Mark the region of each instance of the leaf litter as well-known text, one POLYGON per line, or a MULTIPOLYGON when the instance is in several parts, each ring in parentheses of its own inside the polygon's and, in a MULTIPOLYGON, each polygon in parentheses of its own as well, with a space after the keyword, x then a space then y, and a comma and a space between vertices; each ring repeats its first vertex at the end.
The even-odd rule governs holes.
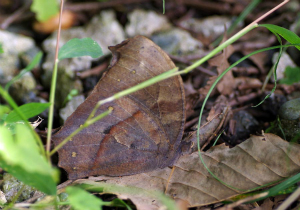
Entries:
MULTIPOLYGON (((196 147, 197 143, 196 132, 192 132, 190 136, 182 141, 192 143, 192 144, 182 148, 183 153, 175 163, 170 167, 160 169, 156 166, 156 170, 146 173, 139 173, 135 175, 116 177, 109 177, 105 176, 95 177, 90 177, 91 180, 77 180, 72 184, 86 184, 91 185, 101 182, 129 187, 136 187, 148 191, 156 190, 164 193, 175 200, 186 202, 188 207, 198 206, 202 206, 228 200, 242 193, 249 192, 272 183, 275 183, 298 173, 300 169, 300 160, 299 145, 286 142, 279 137, 273 134, 264 134, 260 136, 253 135, 242 143, 237 145, 233 148, 228 147, 224 143, 210 148, 209 150, 202 152, 203 161, 214 176, 208 171, 199 158, 199 154, 196 147), (216 180, 215 176, 223 182, 216 180)), ((222 96, 217 101, 207 117, 208 122, 202 127, 203 133, 201 140, 201 145, 208 145, 211 136, 215 137, 218 132, 226 122, 226 117, 233 115, 227 113, 229 108, 227 99, 222 96), (211 125, 211 131, 208 130, 211 125)), ((153 200, 153 198, 134 194, 121 192, 116 194, 123 199, 130 199, 136 205, 138 209, 158 209, 165 205, 158 200, 153 200)), ((224 55, 215 58, 215 65, 220 65, 220 72, 224 69, 220 63, 224 64, 224 55)), ((103 192, 112 193, 112 192, 104 188, 103 192)), ((231 80, 235 79, 230 75, 231 80)), ((231 83, 236 84, 232 80, 231 83)))
MULTIPOLYGON (((169 168, 160 169, 156 166, 156 170, 146 173, 139 173, 135 175, 116 177, 109 177, 103 176, 91 179, 96 179, 97 181, 129 187, 136 187, 146 190, 157 190, 163 192, 175 200, 180 201, 184 201, 188 207, 198 206, 202 206, 228 200, 233 197, 269 184, 277 182, 296 174, 300 171, 299 152, 300 146, 296 144, 291 144, 272 134, 264 134, 261 136, 253 136, 231 149, 223 143, 208 150, 202 153, 204 162, 212 173, 224 183, 222 183, 210 174, 199 158, 197 150, 196 132, 192 132, 190 136, 182 142, 193 143, 182 148, 184 154, 169 168)), ((210 143, 211 137, 215 137, 225 123, 227 115, 224 110, 229 109, 228 99, 223 99, 224 104, 216 110, 212 106, 210 113, 207 117, 207 124, 201 128, 204 132, 201 144, 206 146, 210 143), (211 132, 207 129, 212 126, 211 132)), ((152 197, 138 196, 136 194, 116 193, 121 199, 130 199, 136 205, 138 209, 158 209, 165 205, 158 200, 153 201, 152 197)), ((240 77, 234 79, 233 74, 229 72, 217 86, 218 92, 223 95, 230 95, 235 88, 242 83, 249 84, 249 79, 240 77)), ((229 66, 228 59, 230 55, 234 52, 234 48, 230 47, 210 61, 210 65, 217 66, 219 75, 229 66)), ((85 180, 78 180, 72 184, 86 184, 93 185, 93 181, 85 180)), ((252 83, 261 85, 255 78, 252 83)), ((217 104, 220 106, 220 99, 217 104)), ((112 193, 110 190, 106 193, 112 193)))

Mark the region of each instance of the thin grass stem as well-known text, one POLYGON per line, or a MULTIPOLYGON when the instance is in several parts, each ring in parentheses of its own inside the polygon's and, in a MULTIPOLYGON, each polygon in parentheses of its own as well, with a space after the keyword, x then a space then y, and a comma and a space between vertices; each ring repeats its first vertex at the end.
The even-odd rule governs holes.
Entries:
POLYGON ((61 0, 60 11, 59 22, 59 26, 57 36, 56 46, 55 57, 55 61, 52 77, 50 95, 50 105, 49 110, 48 125, 47 140, 46 147, 46 151, 47 157, 50 163, 50 154, 49 156, 51 141, 52 130, 53 124, 54 110, 55 94, 57 77, 58 65, 59 60, 58 59, 59 41, 61 29, 61 22, 63 7, 64 0, 61 0))

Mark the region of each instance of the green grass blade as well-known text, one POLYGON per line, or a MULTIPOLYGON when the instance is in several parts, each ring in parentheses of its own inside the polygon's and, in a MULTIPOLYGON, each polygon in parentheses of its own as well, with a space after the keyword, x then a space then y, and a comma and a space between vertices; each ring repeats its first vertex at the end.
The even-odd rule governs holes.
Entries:
MULTIPOLYGON (((236 19, 230 26, 227 31, 227 32, 225 33, 230 34, 234 31, 236 27, 240 22, 245 20, 245 19, 256 7, 261 1, 262 0, 252 0, 250 3, 236 19)), ((222 41, 224 34, 217 39, 217 40, 213 42, 212 46, 216 47, 222 41)))
MULTIPOLYGON (((25 104, 19 107, 19 111, 22 112, 22 113, 26 119, 33 117, 41 113, 45 110, 50 106, 50 103, 34 103, 36 102, 32 103, 25 104)), ((16 122, 24 119, 14 110, 8 114, 8 115, 5 120, 8 123, 16 122)))
POLYGON ((295 186, 300 180, 300 173, 297 174, 291 177, 271 188, 267 190, 262 191, 262 193, 266 192, 269 194, 264 197, 262 197, 258 199, 251 201, 254 202, 266 199, 266 198, 278 195, 291 193, 292 192, 294 191, 299 187, 295 186))
POLYGON ((289 30, 282 27, 270 24, 263 24, 258 26, 264 27, 271 31, 272 33, 280 35, 282 37, 290 43, 296 45, 295 47, 299 50, 300 50, 300 46, 296 46, 300 44, 300 37, 293 32, 289 30))
POLYGON ((273 34, 277 37, 278 41, 279 42, 281 47, 280 48, 279 55, 275 64, 272 69, 273 70, 274 80, 274 86, 269 94, 260 102, 256 105, 255 105, 251 107, 256 107, 260 105, 275 92, 277 85, 277 73, 276 71, 281 57, 283 52, 282 42, 280 36, 276 33, 273 34))
POLYGON ((292 186, 300 181, 300 173, 299 173, 294 176, 287 179, 281 183, 275 186, 270 189, 265 191, 269 193, 269 196, 274 196, 288 188, 292 186))
POLYGON ((1 43, 0 44, 0 54, 4 53, 3 47, 1 43))
POLYGON ((252 0, 249 4, 238 17, 229 28, 228 31, 229 34, 233 32, 233 31, 240 22, 245 20, 245 18, 249 15, 247 14, 251 14, 251 13, 257 6, 262 0, 252 0))

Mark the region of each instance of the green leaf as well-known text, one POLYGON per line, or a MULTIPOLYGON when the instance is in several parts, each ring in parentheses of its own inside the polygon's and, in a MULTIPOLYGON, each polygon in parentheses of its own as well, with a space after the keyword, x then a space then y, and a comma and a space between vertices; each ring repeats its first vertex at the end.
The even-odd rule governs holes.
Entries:
POLYGON ((3 126, 0 127, 0 167, 7 171, 25 184, 32 186, 45 193, 51 195, 56 195, 56 183, 58 180, 59 174, 57 169, 52 168, 48 162, 45 157, 40 154, 36 142, 32 133, 27 126, 21 124, 17 124, 15 130, 16 128, 16 134, 13 136, 10 130, 3 126))
POLYGON ((70 205, 76 210, 97 210, 102 209, 102 206, 110 202, 105 202, 93 195, 80 188, 71 186, 69 186, 66 189, 67 194, 68 192, 68 200, 70 201, 70 205))
POLYGON ((95 41, 90 38, 85 38, 81 39, 75 38, 70 40, 67 43, 61 47, 58 55, 58 59, 61 60, 66 58, 70 58, 84 56, 90 56, 93 58, 97 58, 103 55, 102 49, 101 48, 96 41, 95 41))
POLYGON ((280 80, 280 84, 284 84, 291 85, 300 81, 300 67, 292 67, 288 66, 289 67, 286 67, 284 74, 285 76, 286 77, 280 80))
MULTIPOLYGON (((272 32, 279 35, 285 39, 292 44, 296 44, 300 45, 300 37, 293 32, 289 30, 282 27, 270 24, 263 24, 259 26, 265 27, 272 32)), ((294 46, 299 50, 300 50, 300 46, 294 46)))
POLYGON ((59 6, 57 0, 33 0, 33 2, 31 6, 31 11, 35 13, 36 13, 36 19, 41 22, 45 21, 59 13, 59 6))
MULTIPOLYGON (((29 104, 25 104, 19 107, 19 109, 23 114, 26 118, 27 119, 35 116, 39 114, 45 110, 50 106, 50 103, 27 103, 29 104)), ((23 119, 17 114, 18 113, 14 110, 10 112, 6 118, 6 121, 7 123, 16 122, 23 119)))
POLYGON ((25 74, 30 71, 39 63, 41 59, 43 54, 41 53, 43 52, 38 52, 40 53, 37 53, 35 57, 33 59, 28 65, 25 69, 24 69, 16 76, 5 85, 5 90, 8 90, 11 85, 16 81, 19 79, 25 74))

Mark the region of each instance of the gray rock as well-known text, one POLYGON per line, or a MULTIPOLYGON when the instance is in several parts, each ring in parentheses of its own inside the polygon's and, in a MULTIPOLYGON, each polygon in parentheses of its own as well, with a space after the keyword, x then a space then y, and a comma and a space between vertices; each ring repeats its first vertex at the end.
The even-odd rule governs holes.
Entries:
POLYGON ((78 95, 80 96, 76 96, 71 99, 73 100, 70 100, 67 104, 65 108, 60 109, 59 116, 60 114, 61 119, 65 122, 68 117, 73 113, 80 104, 84 102, 85 98, 83 95, 78 95))
POLYGON ((276 121, 275 125, 277 126, 271 131, 278 135, 282 136, 284 138, 289 141, 296 141, 300 142, 300 120, 299 122, 300 116, 300 98, 298 98, 286 102, 282 105, 279 111, 279 113, 280 123, 276 121))
POLYGON ((150 36, 154 33, 159 31, 166 30, 171 28, 171 25, 165 16, 161 14, 158 14, 152 11, 147 11, 139 9, 137 9, 128 15, 129 22, 130 23, 126 25, 126 30, 125 28, 126 34, 130 37, 134 37, 132 36, 139 35, 150 36))
POLYGON ((3 207, 2 205, 8 202, 7 201, 7 200, 4 193, 0 190, 0 208, 4 208, 3 207))
MULTIPOLYGON (((213 40, 220 36, 220 35, 224 34, 225 26, 224 28, 225 25, 227 29, 230 27, 231 23, 231 18, 224 16, 210 16, 210 17, 202 19, 190 18, 186 20, 181 22, 180 25, 183 27, 198 33, 201 33, 204 37, 209 38, 213 40)), ((240 26, 244 25, 240 22, 240 26)))
POLYGON ((166 31, 158 33, 152 36, 151 39, 165 51, 170 54, 175 55, 183 55, 197 53, 203 53, 202 49, 203 45, 199 40, 197 40, 190 35, 191 34, 186 31, 181 29, 173 28, 173 29, 166 31))
POLYGON ((241 132, 241 133, 249 131, 252 128, 250 127, 255 127, 259 125, 258 121, 250 114, 246 111, 242 110, 235 114, 233 118, 237 121, 237 125, 238 131, 236 132, 241 132))
MULTIPOLYGON (((290 66, 291 67, 296 67, 296 64, 294 62, 286 52, 283 52, 277 67, 276 74, 277 72, 277 81, 284 78, 284 74, 286 67, 290 66)), ((273 56, 272 61, 274 65, 277 60, 280 53, 275 53, 273 56)), ((271 81, 275 82, 274 81, 274 77, 271 77, 271 81)))
POLYGON ((20 69, 20 55, 25 53, 30 50, 36 48, 34 41, 31 38, 24 36, 16 34, 2 30, 0 30, 0 41, 2 45, 4 52, 5 53, 0 54, 0 84, 4 84, 6 83, 13 78, 13 76, 17 74, 18 73, 18 69, 20 69))
POLYGON ((58 74, 57 81, 56 96, 56 100, 55 102, 58 108, 61 108, 63 105, 63 103, 70 92, 71 91, 74 89, 78 90, 78 91, 80 94, 83 90, 83 86, 81 80, 70 77, 63 69, 59 69, 58 74))
POLYGON ((300 98, 295 99, 291 100, 283 104, 279 110, 279 115, 281 119, 291 120, 295 120, 300 118, 300 98))
POLYGON ((105 56, 111 53, 108 49, 108 46, 112 46, 118 44, 123 41, 125 40, 125 33, 122 27, 118 21, 117 20, 115 14, 112 10, 105 10, 107 11, 102 11, 99 16, 95 16, 87 26, 86 29, 86 33, 90 35, 88 36, 90 37, 98 42, 101 47, 105 56))
MULTIPOLYGON (((23 187, 23 183, 21 182, 11 175, 7 173, 5 173, 3 177, 2 188, 3 193, 4 193, 6 198, 8 202, 11 202, 13 198, 19 190, 23 187)), ((23 190, 20 196, 18 197, 17 202, 19 202, 30 198, 36 191, 33 187, 26 185, 23 190)))
POLYGON ((28 72, 25 74, 19 79, 14 82, 9 89, 9 92, 14 99, 20 103, 22 103, 28 100, 29 98, 34 97, 35 97, 36 87, 36 82, 31 72, 28 72))

